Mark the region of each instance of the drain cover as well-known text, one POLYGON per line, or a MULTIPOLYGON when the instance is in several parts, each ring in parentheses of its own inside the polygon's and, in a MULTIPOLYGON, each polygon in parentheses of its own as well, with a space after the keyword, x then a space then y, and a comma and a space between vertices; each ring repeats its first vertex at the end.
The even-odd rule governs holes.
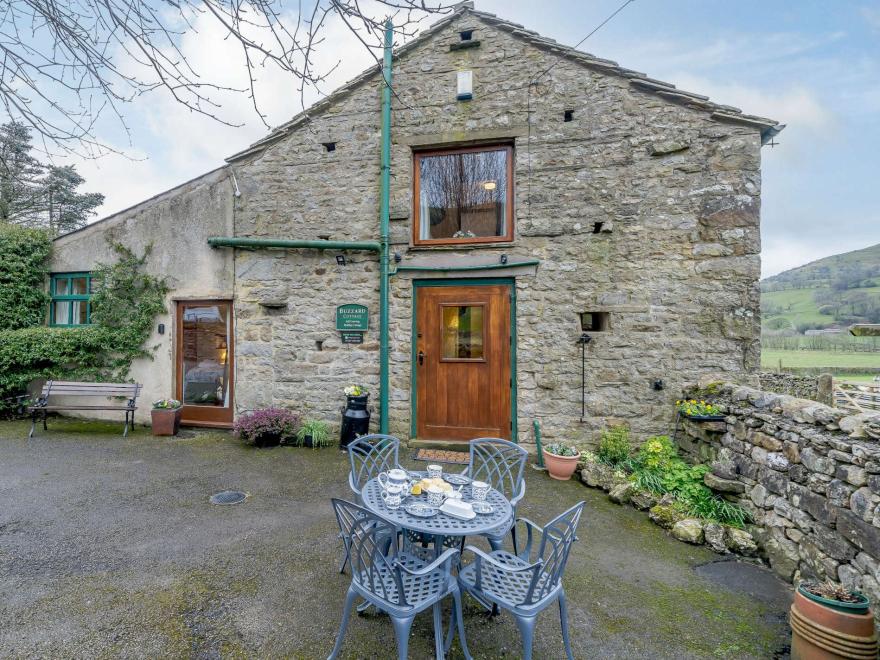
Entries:
POLYGON ((228 504, 236 504, 242 502, 246 499, 247 494, 241 491, 229 490, 222 491, 215 494, 210 497, 210 503, 215 504, 225 505, 228 504))

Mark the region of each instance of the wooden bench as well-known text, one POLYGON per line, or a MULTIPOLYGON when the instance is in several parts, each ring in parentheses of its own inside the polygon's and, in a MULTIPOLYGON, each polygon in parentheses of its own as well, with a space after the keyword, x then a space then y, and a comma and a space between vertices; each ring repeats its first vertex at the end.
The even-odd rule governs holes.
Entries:
POLYGON ((32 425, 28 438, 33 437, 38 417, 42 413, 43 429, 47 430, 47 416, 49 412, 70 411, 125 411, 125 425, 123 437, 127 436, 129 425, 133 426, 136 407, 136 400, 143 385, 136 383, 100 383, 53 381, 46 382, 36 403, 29 408, 32 416, 32 425), (84 405, 77 402, 54 404, 50 402, 50 397, 65 396, 80 398, 87 397, 124 397, 126 401, 125 405, 108 403, 100 405, 84 405))

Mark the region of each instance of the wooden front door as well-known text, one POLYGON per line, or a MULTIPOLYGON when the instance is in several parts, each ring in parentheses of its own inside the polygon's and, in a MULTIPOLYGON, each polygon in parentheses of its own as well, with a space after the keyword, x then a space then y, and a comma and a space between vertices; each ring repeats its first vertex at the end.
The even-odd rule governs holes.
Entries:
POLYGON ((481 437, 511 438, 511 288, 507 284, 464 286, 421 286, 416 288, 416 361, 417 435, 419 439, 466 440, 481 437))
POLYGON ((176 396, 183 404, 181 423, 200 426, 231 427, 233 420, 234 371, 233 367, 234 347, 232 320, 232 304, 228 301, 188 301, 177 303, 176 330, 176 396))

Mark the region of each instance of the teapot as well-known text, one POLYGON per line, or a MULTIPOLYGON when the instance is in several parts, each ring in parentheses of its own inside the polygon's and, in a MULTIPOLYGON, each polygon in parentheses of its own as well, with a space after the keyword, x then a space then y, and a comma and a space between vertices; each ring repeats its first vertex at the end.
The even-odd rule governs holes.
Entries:
POLYGON ((383 491, 387 491, 392 486, 397 486, 402 490, 411 488, 411 482, 408 473, 404 470, 397 467, 386 472, 382 472, 377 476, 377 480, 383 491))

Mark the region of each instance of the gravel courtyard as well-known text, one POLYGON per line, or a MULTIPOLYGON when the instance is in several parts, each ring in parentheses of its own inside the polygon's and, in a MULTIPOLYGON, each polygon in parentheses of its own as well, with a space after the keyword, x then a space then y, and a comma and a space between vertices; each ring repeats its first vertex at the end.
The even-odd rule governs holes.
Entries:
MULTIPOLYGON (((188 431, 183 439, 152 438, 143 428, 122 440, 119 425, 50 419, 50 430, 27 442, 28 423, 0 422, 0 657, 177 657, 210 658, 265 657, 325 658, 333 645, 349 577, 337 573, 340 555, 330 496, 348 498, 346 457, 338 451, 283 448, 261 450, 245 447, 228 433, 188 431), (209 495, 228 488, 244 489, 250 497, 238 506, 215 506, 208 503, 209 495)), ((575 482, 555 483, 542 473, 527 468, 527 493, 519 513, 541 523, 582 498, 588 502, 565 578, 574 653, 580 658, 783 658, 789 635, 785 621, 791 590, 762 568, 722 559, 705 548, 685 545, 671 538, 635 509, 611 505, 603 494, 575 482)), ((476 658, 518 658, 520 637, 511 617, 486 618, 470 600, 465 621, 470 649, 476 658)), ((390 623, 378 614, 352 618, 342 654, 351 658, 388 658, 395 643, 390 623)), ((542 614, 536 633, 535 658, 563 658, 557 610, 542 614)), ((433 650, 430 611, 417 618, 410 647, 411 658, 430 658, 433 650)), ((404 464, 415 466, 406 450, 404 464)), ((456 644, 452 657, 463 657, 456 644)))

